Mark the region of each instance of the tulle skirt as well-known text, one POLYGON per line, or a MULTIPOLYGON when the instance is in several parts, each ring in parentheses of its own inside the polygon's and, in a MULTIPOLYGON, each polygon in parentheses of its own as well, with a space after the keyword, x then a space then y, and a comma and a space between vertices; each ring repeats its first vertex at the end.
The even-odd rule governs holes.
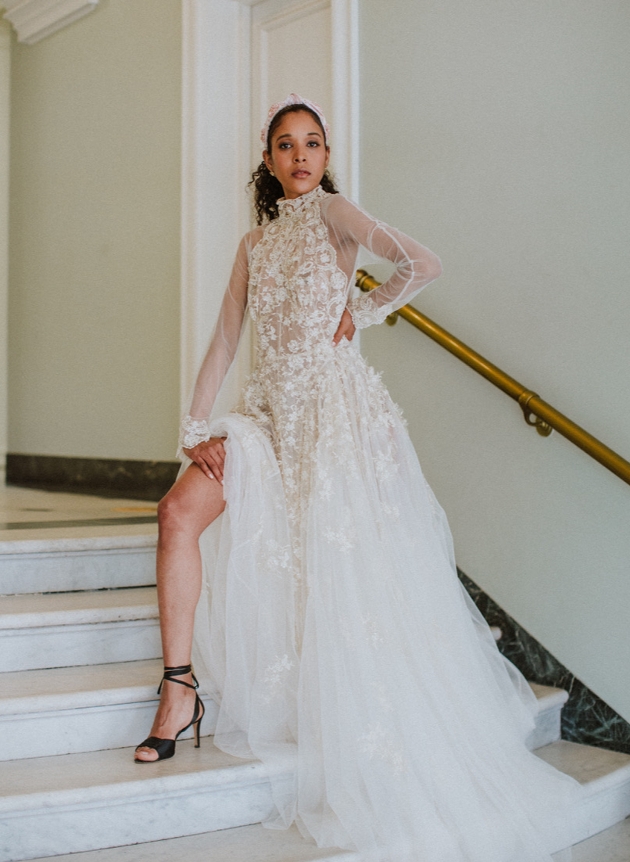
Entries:
POLYGON ((308 454, 299 519, 287 501, 282 469, 282 441, 274 438, 273 403, 265 413, 232 413, 213 423, 212 434, 226 435, 225 512, 201 537, 204 582, 195 623, 194 665, 204 687, 220 704, 214 744, 233 755, 259 758, 268 766, 276 811, 267 826, 285 828, 294 822, 320 845, 358 850, 365 862, 549 862, 551 853, 568 845, 580 785, 530 753, 525 743, 534 725, 536 699, 521 673, 498 651, 492 633, 457 577, 449 528, 443 512, 425 480, 402 419, 376 375, 353 348, 341 350, 318 370, 308 402, 318 435, 308 454))

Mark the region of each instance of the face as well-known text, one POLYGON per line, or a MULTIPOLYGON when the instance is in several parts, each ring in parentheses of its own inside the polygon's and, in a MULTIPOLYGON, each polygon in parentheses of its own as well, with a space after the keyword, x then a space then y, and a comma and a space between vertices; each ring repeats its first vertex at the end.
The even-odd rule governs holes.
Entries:
POLYGON ((263 157, 267 166, 275 175, 282 185, 285 198, 293 199, 309 192, 319 185, 329 161, 329 149, 325 144, 324 136, 321 128, 311 114, 305 111, 286 113, 272 135, 271 146, 271 153, 264 151, 263 157))

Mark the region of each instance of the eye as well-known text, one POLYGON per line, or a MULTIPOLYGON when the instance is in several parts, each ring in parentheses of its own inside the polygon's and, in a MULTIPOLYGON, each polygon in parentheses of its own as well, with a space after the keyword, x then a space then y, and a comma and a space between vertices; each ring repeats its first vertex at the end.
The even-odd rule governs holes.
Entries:
POLYGON ((278 145, 280 149, 287 149, 291 146, 290 142, 286 141, 283 141, 278 145))
POLYGON ((312 147, 319 147, 320 145, 319 141, 315 140, 312 140, 308 142, 307 146, 312 147))

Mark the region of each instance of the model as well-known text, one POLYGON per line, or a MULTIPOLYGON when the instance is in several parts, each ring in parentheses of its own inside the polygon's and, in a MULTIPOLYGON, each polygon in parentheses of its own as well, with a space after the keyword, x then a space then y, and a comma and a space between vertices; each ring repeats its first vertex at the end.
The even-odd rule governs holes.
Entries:
POLYGON ((536 699, 519 671, 500 654, 488 627, 458 580, 447 521, 423 476, 402 418, 378 377, 351 342, 356 329, 381 322, 442 272, 435 253, 372 217, 337 192, 328 173, 329 131, 320 108, 294 94, 271 109, 262 134, 264 160, 253 179, 259 225, 241 241, 214 335, 197 380, 190 412, 182 424, 181 444, 188 466, 159 506, 158 588, 165 666, 162 698, 150 736, 135 752, 141 763, 173 756, 178 732, 193 724, 198 732, 203 709, 190 668, 191 650, 202 686, 220 705, 214 744, 233 755, 260 759, 268 765, 275 810, 267 825, 282 828, 294 823, 320 845, 357 849, 368 862, 549 862, 552 851, 566 845, 572 807, 580 786, 530 753, 524 743, 535 722, 536 699), (256 366, 233 413, 209 421, 214 401, 236 351, 246 313, 253 319, 257 345, 256 366), (395 274, 374 292, 354 297, 355 264, 360 246, 396 265, 395 274))

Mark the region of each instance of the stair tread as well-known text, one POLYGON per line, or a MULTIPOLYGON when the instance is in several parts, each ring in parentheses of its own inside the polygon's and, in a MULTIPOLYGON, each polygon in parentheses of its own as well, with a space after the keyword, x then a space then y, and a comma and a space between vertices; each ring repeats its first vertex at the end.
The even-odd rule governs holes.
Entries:
POLYGON ((60 528, 39 528, 31 530, 3 530, 0 542, 0 562, 3 555, 57 553, 63 554, 75 552, 104 551, 125 548, 155 547, 157 540, 157 525, 137 524, 131 523, 127 525, 66 527, 60 528))
POLYGON ((588 785, 592 791, 600 790, 609 785, 616 785, 625 781, 630 781, 630 755, 601 748, 561 740, 536 750, 535 754, 559 770, 573 777, 583 785, 588 785))
POLYGON ((146 659, 98 665, 66 667, 2 673, 0 680, 1 684, 0 699, 0 715, 39 712, 127 702, 133 702, 157 700, 156 690, 162 674, 162 659, 146 659))
POLYGON ((155 586, 118 589, 68 592, 45 594, 27 594, 4 596, 0 597, 0 629, 24 629, 60 625, 152 618, 157 617, 157 600, 155 586))
MULTIPOLYGON (((155 784, 157 789, 164 789, 169 781, 191 787, 196 781, 229 783, 243 773, 258 778, 267 774, 262 764, 256 760, 247 761, 222 753, 210 742, 197 751, 189 741, 179 747, 174 758, 150 766, 133 762, 133 748, 7 761, 2 765, 3 779, 0 788, 0 810, 25 805, 32 808, 29 797, 35 801, 56 796, 60 799, 79 793, 83 801, 88 790, 97 797, 144 794, 151 791, 151 785, 155 784)), ((536 754, 596 793, 607 786, 616 786, 630 782, 630 755, 564 741, 559 741, 537 750, 536 754)), ((279 770, 287 768, 288 761, 277 765, 279 770)))
MULTIPOLYGON (((162 661, 158 658, 98 665, 78 666, 10 672, 1 674, 0 701, 0 715, 5 715, 86 707, 117 703, 157 700, 156 690, 162 673, 162 661)), ((530 683, 538 701, 540 713, 565 703, 569 694, 562 689, 530 683)))
POLYGON ((149 862, 171 862, 184 859, 190 862, 238 862, 329 862, 354 862, 359 858, 355 852, 333 849, 321 849, 305 839, 294 826, 285 831, 268 829, 260 825, 252 825, 147 843, 54 857, 57 862, 149 862))
MULTIPOLYGON (((304 839, 295 827, 283 831, 266 829, 259 824, 172 839, 45 858, 57 862, 150 862, 173 862, 185 859, 189 862, 242 862, 329 862, 355 862, 358 856, 350 851, 319 849, 304 839)), ((572 862, 630 862, 630 817, 593 837, 575 845, 572 850, 572 862)), ((44 862, 42 858, 30 862, 44 862)))
POLYGON ((189 740, 178 744, 175 757, 158 763, 138 764, 133 761, 133 748, 129 748, 9 761, 2 763, 3 780, 0 785, 0 812, 32 809, 43 806, 83 803, 88 801, 137 797, 202 786, 221 786, 236 783, 265 781, 268 773, 259 761, 236 758, 219 750, 208 740, 197 750, 189 740))
POLYGON ((564 689, 556 687, 544 685, 532 682, 528 682, 534 692, 540 704, 544 703, 544 709, 550 709, 555 707, 564 705, 569 699, 569 693, 564 689))

